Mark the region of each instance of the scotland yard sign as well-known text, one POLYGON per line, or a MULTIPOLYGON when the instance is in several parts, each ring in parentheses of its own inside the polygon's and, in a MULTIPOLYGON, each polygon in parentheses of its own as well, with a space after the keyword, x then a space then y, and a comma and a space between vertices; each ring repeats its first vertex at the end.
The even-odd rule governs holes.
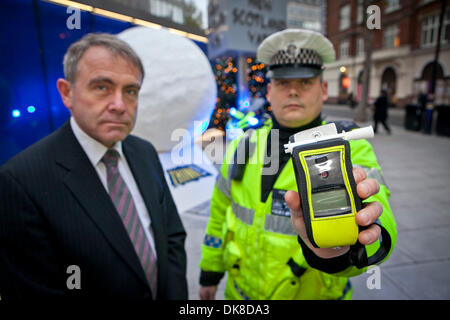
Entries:
POLYGON ((275 32, 282 30, 286 28, 287 5, 287 0, 210 0, 208 10, 210 34, 208 36, 209 41, 208 46, 209 58, 214 58, 222 55, 229 51, 237 53, 243 53, 254 54, 258 46, 264 38, 275 32))

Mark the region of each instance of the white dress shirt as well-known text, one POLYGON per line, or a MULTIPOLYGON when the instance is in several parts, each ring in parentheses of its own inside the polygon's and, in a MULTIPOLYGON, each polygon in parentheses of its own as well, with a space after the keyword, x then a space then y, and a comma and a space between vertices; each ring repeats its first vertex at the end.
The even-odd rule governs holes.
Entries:
MULTIPOLYGON (((121 140, 111 147, 119 152, 118 169, 130 192, 135 204, 138 215, 148 240, 153 251, 156 255, 153 236, 152 237, 151 222, 148 211, 126 159, 123 153, 121 140)), ((76 138, 85 152, 96 171, 104 187, 108 194, 107 177, 106 167, 101 160, 108 148, 98 141, 86 134, 78 125, 74 118, 70 117, 70 124, 76 138)))

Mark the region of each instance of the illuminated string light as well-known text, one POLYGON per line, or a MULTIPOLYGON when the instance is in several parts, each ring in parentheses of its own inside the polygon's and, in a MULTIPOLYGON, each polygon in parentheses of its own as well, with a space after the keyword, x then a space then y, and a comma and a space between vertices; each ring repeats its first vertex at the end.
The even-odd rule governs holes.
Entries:
MULTIPOLYGON (((248 94, 244 97, 240 97, 238 93, 237 86, 238 78, 237 73, 240 71, 238 67, 237 58, 229 57, 224 58, 216 58, 211 64, 217 85, 218 93, 216 101, 215 110, 211 117, 211 122, 212 126, 218 129, 225 130, 228 121, 235 118, 239 114, 241 109, 248 110, 252 100, 258 93, 258 97, 264 97, 266 94, 266 84, 268 80, 265 78, 266 70, 265 64, 258 62, 252 57, 245 57, 248 68, 244 68, 248 72, 244 75, 248 84, 248 94)), ((257 115, 251 119, 244 120, 246 124, 251 127, 259 125, 260 121, 257 115)), ((266 110, 269 111, 268 106, 266 106, 266 110)))

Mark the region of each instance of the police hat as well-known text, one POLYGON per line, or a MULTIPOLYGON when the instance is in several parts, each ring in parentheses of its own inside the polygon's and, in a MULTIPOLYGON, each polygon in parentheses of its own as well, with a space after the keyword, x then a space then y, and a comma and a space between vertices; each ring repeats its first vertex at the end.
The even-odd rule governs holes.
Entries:
POLYGON ((275 33, 266 38, 259 46, 257 52, 257 60, 268 65, 269 70, 266 76, 270 78, 312 78, 318 76, 322 72, 324 68, 323 64, 335 61, 335 51, 331 42, 320 33, 303 29, 286 29, 275 33))

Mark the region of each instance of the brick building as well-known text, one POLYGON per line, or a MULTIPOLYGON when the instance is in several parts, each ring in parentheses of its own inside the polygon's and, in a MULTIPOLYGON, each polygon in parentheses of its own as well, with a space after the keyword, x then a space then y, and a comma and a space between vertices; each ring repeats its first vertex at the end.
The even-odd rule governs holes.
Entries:
MULTIPOLYGON (((372 29, 372 64, 369 95, 371 99, 376 99, 381 89, 385 89, 389 92, 392 102, 400 107, 410 102, 415 102, 420 91, 429 92, 430 86, 432 64, 434 59, 442 0, 384 0, 370 2, 378 7, 380 13, 379 28, 372 29)), ((358 102, 361 93, 363 64, 365 59, 363 33, 366 29, 368 20, 364 21, 363 10, 364 0, 327 0, 327 35, 335 47, 338 61, 328 65, 324 75, 329 84, 329 102, 346 102, 350 92, 358 102)), ((446 12, 441 37, 441 46, 437 76, 436 93, 437 103, 450 104, 450 0, 446 0, 446 12)))

